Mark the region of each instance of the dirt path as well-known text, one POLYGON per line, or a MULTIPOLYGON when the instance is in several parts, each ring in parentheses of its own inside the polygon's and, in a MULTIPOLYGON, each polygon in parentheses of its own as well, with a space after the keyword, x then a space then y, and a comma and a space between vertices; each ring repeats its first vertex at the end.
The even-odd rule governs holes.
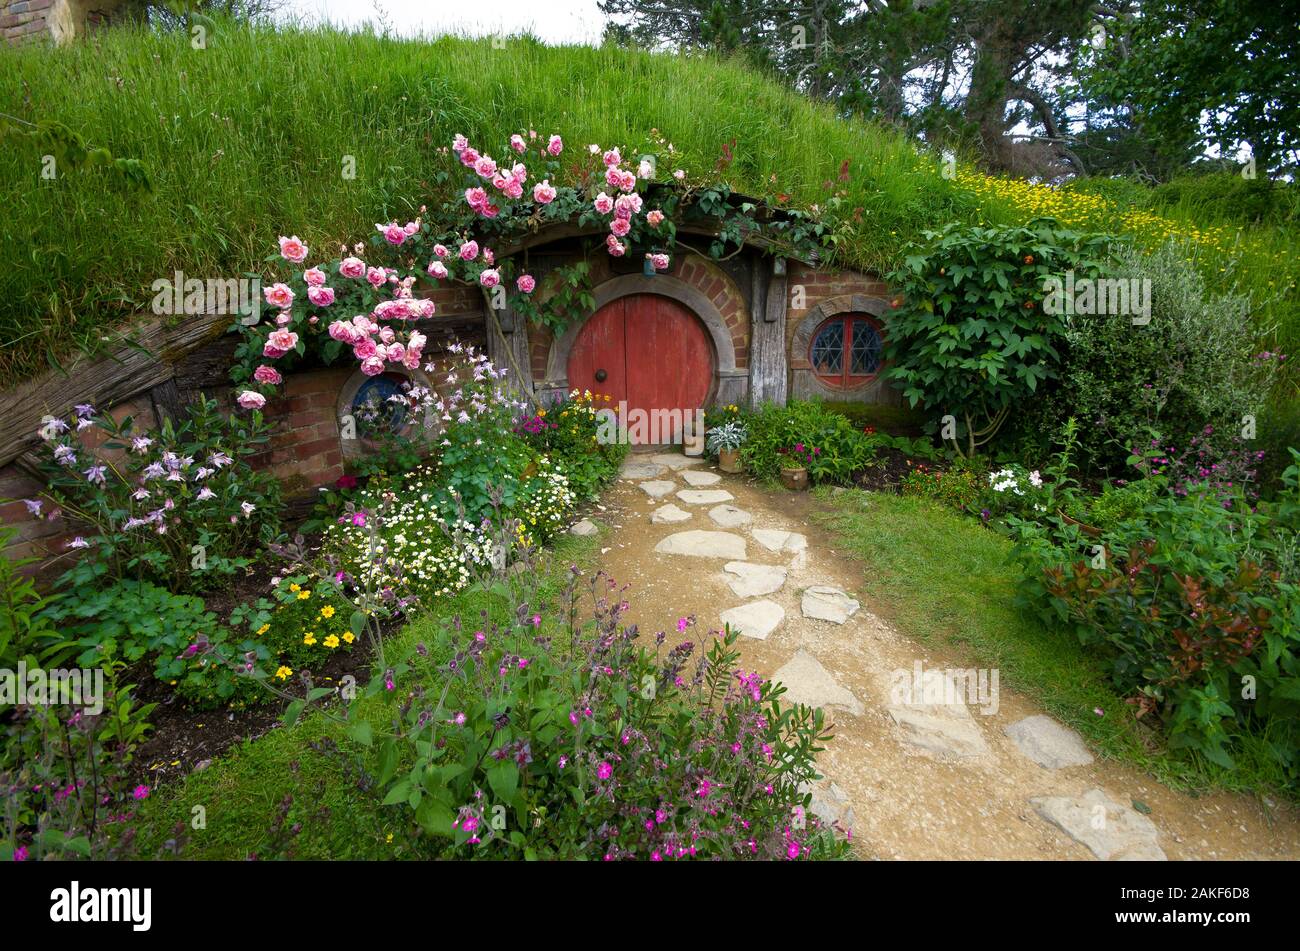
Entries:
MULTIPOLYGON (((842 624, 803 616, 804 591, 812 586, 832 586, 859 600, 863 564, 833 550, 833 542, 808 522, 812 504, 806 495, 767 491, 731 474, 699 487, 687 484, 687 472, 715 473, 707 464, 682 467, 683 457, 630 455, 622 478, 608 491, 592 518, 604 527, 602 565, 618 582, 631 584, 629 620, 648 633, 664 629, 675 643, 677 616, 695 613, 700 631, 720 628, 722 611, 754 602, 773 602, 785 615, 765 638, 741 637, 742 664, 769 677, 781 671, 793 698, 826 707, 836 734, 818 763, 827 778, 815 794, 817 811, 851 826, 856 847, 864 858, 935 859, 1001 858, 1026 859, 1158 858, 1183 859, 1300 859, 1300 815, 1288 805, 1269 809, 1253 798, 1224 794, 1194 798, 1167 789, 1148 775, 1111 760, 1047 768, 1022 751, 1003 729, 1044 711, 1005 688, 998 691, 996 709, 934 696, 906 696, 918 661, 924 666, 926 687, 943 686, 945 669, 961 666, 955 655, 923 647, 874 615, 866 602, 842 624), (732 561, 787 568, 783 585, 768 593, 739 596, 727 582, 742 580, 723 570, 732 561), (709 544, 734 550, 715 557, 655 551, 671 535, 673 545, 709 544), (808 546, 800 552, 797 536, 776 552, 759 541, 781 542, 763 529, 802 533, 808 546), (730 492, 733 500, 689 502, 677 491, 730 492), (676 523, 655 523, 651 514, 668 504, 690 517, 676 523), (750 523, 723 527, 709 513, 720 503, 742 510, 717 512, 724 521, 752 516, 750 523), (680 536, 696 530, 732 536, 680 536), (1150 807, 1149 815, 1132 808, 1134 799, 1150 807)), ((1040 720, 1031 722, 1049 729, 1036 748, 1067 760, 1088 758, 1073 733, 1040 720)), ((750 574, 756 590, 770 587, 780 574, 732 567, 750 574)), ((819 601, 835 612, 845 600, 829 594, 819 601)))

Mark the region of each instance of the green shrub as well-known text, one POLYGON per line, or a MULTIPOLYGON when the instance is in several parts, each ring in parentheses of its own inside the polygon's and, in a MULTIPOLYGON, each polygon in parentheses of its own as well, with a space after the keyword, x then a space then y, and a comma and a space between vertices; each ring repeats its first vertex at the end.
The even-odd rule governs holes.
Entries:
POLYGON ((819 450, 809 465, 810 475, 814 482, 845 483, 873 459, 877 443, 855 427, 845 416, 828 410, 821 402, 792 401, 786 408, 765 403, 748 421, 748 436, 740 451, 747 470, 760 478, 774 479, 787 461, 787 456, 798 446, 819 450))
POLYGON ((567 480, 568 486, 579 501, 594 500, 603 486, 615 475, 627 451, 627 445, 601 440, 601 418, 608 399, 575 390, 565 397, 540 409, 536 415, 523 418, 515 429, 536 451, 549 457, 567 480))
POLYGON ((986 490, 987 468, 979 457, 967 459, 957 458, 948 469, 935 468, 924 463, 914 463, 900 482, 899 488, 902 495, 925 498, 962 511, 969 511, 976 509, 986 490))
POLYGON ((1259 416, 1264 408, 1279 362, 1274 355, 1257 353, 1250 325, 1251 301, 1242 295, 1210 294, 1180 245, 1167 243, 1149 255, 1125 247, 1116 250, 1110 269, 1121 275, 1151 280, 1151 322, 1135 326, 1129 318, 1108 316, 1072 316, 1064 326, 1065 357, 1057 384, 1030 405, 1025 428, 1042 433, 1056 433, 1071 415, 1080 419, 1078 464, 1086 471, 1117 472, 1133 449, 1146 446, 1154 430, 1165 444, 1186 444, 1209 424, 1219 431, 1240 431, 1245 415, 1259 416))

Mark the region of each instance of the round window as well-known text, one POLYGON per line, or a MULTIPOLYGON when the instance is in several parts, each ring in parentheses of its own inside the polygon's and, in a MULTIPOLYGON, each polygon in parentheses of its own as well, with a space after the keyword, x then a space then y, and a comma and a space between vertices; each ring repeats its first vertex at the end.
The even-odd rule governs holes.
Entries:
POLYGON ((358 434, 363 437, 377 437, 385 432, 400 433, 407 427, 409 413, 406 392, 410 382, 404 375, 393 373, 386 373, 365 379, 353 397, 351 409, 357 425, 358 434))
POLYGON ((864 316, 848 314, 830 318, 819 327, 812 340, 809 359, 815 375, 824 385, 844 389, 858 387, 871 381, 878 374, 881 364, 882 341, 875 324, 864 316))

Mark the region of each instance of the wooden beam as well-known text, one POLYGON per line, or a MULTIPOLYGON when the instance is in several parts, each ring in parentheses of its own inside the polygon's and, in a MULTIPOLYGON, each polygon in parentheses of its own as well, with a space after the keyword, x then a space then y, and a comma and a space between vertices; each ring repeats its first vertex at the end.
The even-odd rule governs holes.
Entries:
POLYGON ((762 262, 756 262, 752 277, 750 370, 750 401, 754 408, 767 401, 784 406, 788 395, 788 359, 786 337, 787 276, 773 273, 769 276, 762 262))

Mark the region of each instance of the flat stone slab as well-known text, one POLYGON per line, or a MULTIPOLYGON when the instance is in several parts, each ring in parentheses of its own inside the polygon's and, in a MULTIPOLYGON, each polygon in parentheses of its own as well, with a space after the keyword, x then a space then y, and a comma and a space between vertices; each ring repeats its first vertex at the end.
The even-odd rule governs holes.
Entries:
POLYGON ((958 759, 976 758, 988 755, 989 748, 978 725, 961 697, 960 686, 941 669, 924 672, 920 697, 913 697, 914 684, 911 672, 905 672, 908 680, 891 684, 888 713, 894 721, 903 742, 943 757, 958 759))
POLYGON ((670 535, 660 541, 656 546, 655 551, 660 553, 709 558, 718 558, 743 561, 746 556, 746 543, 742 536, 726 532, 699 530, 688 530, 670 535))
POLYGON ((681 472, 682 479, 693 487, 703 487, 715 485, 721 481, 721 476, 717 473, 705 471, 698 471, 690 469, 686 469, 681 472))
POLYGON ((762 529, 754 529, 750 532, 753 538, 770 551, 779 552, 798 552, 807 549, 807 539, 803 534, 784 530, 762 529))
POLYGON ((692 514, 669 502, 655 510, 651 515, 651 522, 655 524, 676 524, 692 519, 692 514))
POLYGON ((584 518, 571 526, 569 530, 571 534, 579 536, 589 536, 598 533, 598 527, 590 519, 584 518))
POLYGON ((1094 788, 1077 797, 1047 797, 1033 798, 1028 801, 1040 816, 1092 851, 1097 858, 1103 860, 1127 860, 1164 861, 1168 858, 1158 844, 1158 831, 1150 819, 1131 808, 1111 800, 1101 788, 1094 788))
POLYGON ((656 463, 629 459, 621 466, 619 474, 621 478, 633 480, 646 479, 652 479, 665 473, 666 467, 656 463))
POLYGON ((787 575, 787 569, 783 567, 736 561, 724 564, 724 572, 737 577, 726 579, 734 594, 743 598, 757 597, 775 592, 784 585, 787 575))
POLYGON ((651 498, 660 498, 672 492, 676 487, 675 483, 665 480, 652 480, 638 483, 639 488, 646 492, 651 498))
POLYGON ((1004 728, 1006 735, 1010 737, 1020 751, 1039 765, 1049 769, 1060 769, 1065 767, 1087 765, 1094 759, 1081 738, 1077 733, 1045 715, 1034 715, 1021 720, 1004 728))
POLYGON ((814 784, 805 782, 798 787, 801 794, 811 794, 811 800, 807 811, 827 826, 839 825, 840 829, 847 831, 852 829, 855 821, 855 815, 849 800, 843 790, 834 782, 814 784))
POLYGON ((811 653, 801 650, 774 674, 771 679, 784 685, 788 689, 782 700, 814 707, 839 706, 857 717, 863 713, 863 706, 850 691, 839 684, 834 677, 811 653))
POLYGON ((859 610, 860 606, 859 602, 840 589, 830 586, 810 586, 803 594, 801 608, 804 617, 828 621, 837 624, 843 624, 859 610))
POLYGON ((710 505, 733 501, 735 497, 727 490, 689 489, 687 490, 679 490, 676 494, 679 499, 687 504, 710 505))
POLYGON ((710 509, 708 514, 713 521, 724 528, 734 528, 746 525, 752 522, 753 516, 749 513, 739 508, 729 504, 723 504, 710 509))
POLYGON ((767 638, 784 620, 785 613, 783 608, 774 601, 764 599, 747 603, 724 611, 720 616, 721 621, 744 636, 762 640, 767 638))
POLYGON ((650 456, 651 462, 675 470, 679 470, 704 464, 705 459, 701 456, 694 457, 673 453, 663 453, 650 456))

